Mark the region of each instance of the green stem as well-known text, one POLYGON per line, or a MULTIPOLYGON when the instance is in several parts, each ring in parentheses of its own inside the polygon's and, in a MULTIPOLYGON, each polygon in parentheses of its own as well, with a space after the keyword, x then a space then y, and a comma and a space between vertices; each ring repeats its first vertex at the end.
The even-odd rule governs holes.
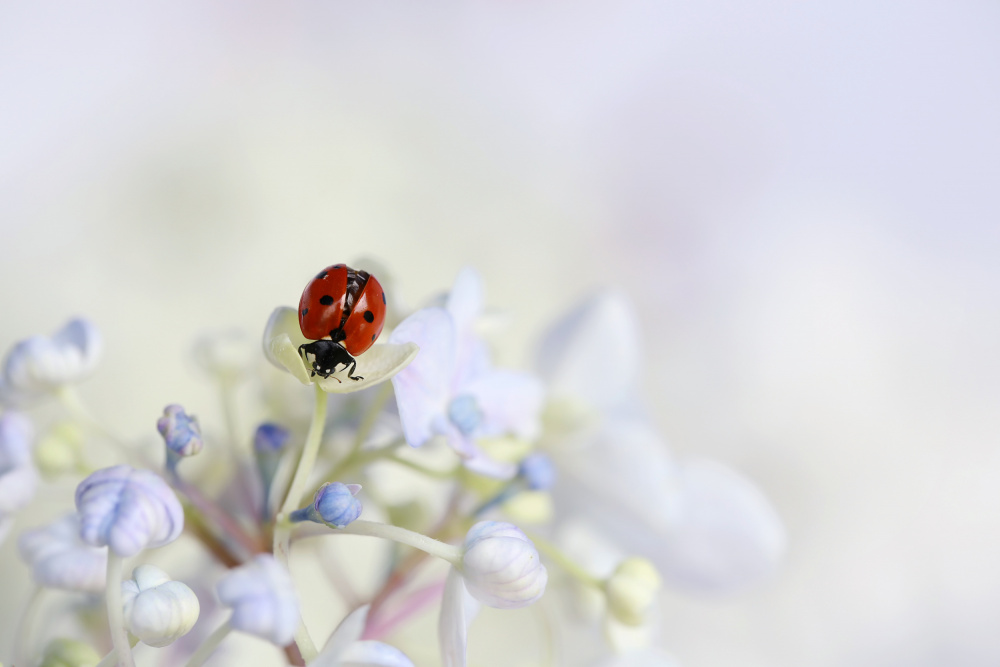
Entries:
MULTIPOLYGON (((315 463, 321 442, 327 414, 327 396, 317 383, 315 389, 315 402, 313 416, 300 459, 292 481, 276 519, 273 543, 273 555, 287 569, 289 565, 289 555, 291 532, 291 525, 285 518, 300 505, 311 472, 315 463)), ((314 659, 318 652, 304 624, 300 623, 295 640, 306 663, 314 659)))
POLYGON ((233 629, 228 620, 213 632, 202 644, 191 657, 187 663, 187 667, 200 667, 230 632, 233 629))
POLYGON ((563 570, 583 583, 599 588, 603 587, 604 583, 601 579, 589 573, 554 544, 539 535, 529 533, 527 534, 538 550, 563 570))
POLYGON ((385 457, 385 460, 401 465, 429 477, 440 479, 452 479, 460 469, 461 465, 448 470, 438 470, 426 467, 422 465, 406 459, 402 458, 397 455, 392 454, 385 457))
POLYGON ((127 632, 124 626, 123 607, 121 588, 122 581, 123 559, 109 549, 107 566, 106 599, 109 627, 113 646, 118 655, 117 667, 134 667, 135 663, 132 655, 127 632))
MULTIPOLYGON (((111 667, 116 664, 117 656, 117 649, 113 649, 107 654, 101 660, 95 667, 111 667)), ((138 638, 131 637, 129 641, 130 646, 134 648, 139 642, 138 638)))
POLYGON ((461 568, 463 550, 459 547, 445 543, 417 532, 389 524, 361 520, 357 520, 343 528, 337 528, 331 524, 326 524, 337 533, 377 537, 386 539, 418 549, 428 554, 442 559, 457 567, 461 568))
POLYGON ((28 665, 30 656, 33 652, 33 643, 32 638, 35 621, 38 615, 40 605, 45 589, 40 586, 35 585, 21 612, 17 630, 14 639, 14 653, 16 665, 28 665))

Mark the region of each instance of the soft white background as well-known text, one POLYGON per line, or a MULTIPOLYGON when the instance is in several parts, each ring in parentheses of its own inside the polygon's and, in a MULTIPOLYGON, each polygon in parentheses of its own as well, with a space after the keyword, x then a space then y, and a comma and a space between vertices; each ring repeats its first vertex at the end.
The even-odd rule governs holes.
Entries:
MULTIPOLYGON (((658 425, 677 452, 717 457, 758 480, 788 524, 791 551, 780 577, 732 599, 701 600, 670 594, 665 599, 663 642, 687 667, 974 667, 1000 664, 1000 200, 1000 8, 991 1, 665 2, 528 1, 366 2, 1 3, 0 29, 0 346, 55 328, 74 313, 92 317, 105 333, 108 358, 84 390, 95 409, 127 433, 146 433, 165 403, 179 401, 212 419, 212 396, 184 357, 191 338, 205 330, 237 326, 257 334, 274 305, 294 303, 309 276, 326 264, 372 255, 390 268, 397 294, 413 305, 448 285, 461 265, 478 266, 487 281, 490 304, 510 312, 506 363, 527 365, 533 342, 546 323, 596 286, 617 285, 632 294, 646 341, 645 396, 658 425)), ((6 543, 0 553, 0 646, 8 646, 26 575, 6 543)))

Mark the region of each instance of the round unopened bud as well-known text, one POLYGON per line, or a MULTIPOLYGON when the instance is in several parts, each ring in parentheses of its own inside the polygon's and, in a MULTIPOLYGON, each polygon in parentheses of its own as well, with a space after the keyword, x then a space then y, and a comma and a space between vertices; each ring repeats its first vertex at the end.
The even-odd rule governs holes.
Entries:
POLYGON ((130 579, 121 583, 124 620, 127 629, 145 644, 156 647, 167 646, 191 630, 199 617, 200 609, 198 598, 186 584, 171 580, 165 572, 154 566, 146 564, 135 568, 130 579))
POLYGON ((510 523, 494 521, 484 521, 476 524, 467 533, 462 564, 462 573, 469 592, 482 603, 492 607, 509 609, 522 607, 532 604, 544 593, 547 581, 547 572, 534 545, 520 529, 510 523))
POLYGON ((545 491, 552 487, 555 480, 556 472, 553 462, 546 454, 537 452, 526 456, 519 464, 519 474, 523 479, 528 488, 535 491, 545 491))
POLYGON ((107 561, 107 548, 89 546, 79 537, 80 525, 78 516, 73 513, 42 527, 26 531, 19 536, 18 547, 22 560, 31 567, 33 577, 38 586, 85 592, 99 592, 105 589, 107 561))
POLYGON ((289 518, 293 521, 311 521, 330 524, 338 528, 343 528, 357 519, 362 511, 362 503, 354 497, 360 490, 362 486, 355 484, 345 484, 338 482, 331 482, 323 485, 315 494, 313 504, 305 508, 292 512, 289 518))
POLYGON ((632 557, 623 561, 609 578, 605 582, 604 587, 607 598, 609 611, 614 618, 624 624, 631 626, 637 626, 642 624, 661 587, 661 577, 651 562, 642 557, 632 557))
POLYGON ((34 449, 33 456, 35 464, 45 478, 53 478, 63 474, 79 472, 84 465, 83 458, 83 434, 81 428, 73 422, 62 422, 57 424, 39 439, 34 449))
POLYGON ((0 397, 10 401, 19 402, 29 401, 55 389, 62 385, 78 381, 90 374, 96 366, 101 354, 101 338, 95 326, 87 319, 79 318, 70 321, 52 337, 36 336, 17 343, 6 356, 0 376, 0 397))
POLYGON ((247 564, 231 571, 217 586, 218 597, 223 604, 234 609, 229 623, 235 629, 261 638, 283 647, 291 642, 300 622, 299 606, 290 573, 270 554, 260 554, 247 564))

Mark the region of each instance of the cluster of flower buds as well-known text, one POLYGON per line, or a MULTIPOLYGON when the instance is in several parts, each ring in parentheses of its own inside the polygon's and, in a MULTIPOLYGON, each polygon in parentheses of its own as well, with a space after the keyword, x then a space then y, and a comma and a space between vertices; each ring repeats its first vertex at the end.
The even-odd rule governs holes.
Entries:
MULTIPOLYGON (((38 595, 31 597, 13 655, 15 665, 135 665, 131 648, 140 642, 163 654, 160 663, 200 666, 234 630, 275 645, 290 664, 318 667, 361 665, 413 667, 404 651, 381 640, 420 615, 440 601, 438 654, 445 667, 465 667, 469 627, 481 605, 504 610, 524 608, 547 595, 569 595, 575 586, 548 586, 551 577, 573 582, 600 601, 598 617, 578 619, 598 656, 623 647, 615 638, 621 628, 641 630, 653 638, 657 599, 663 583, 691 590, 734 590, 772 571, 784 550, 784 532, 770 504, 749 480, 717 463, 674 460, 637 405, 640 349, 634 315, 621 295, 599 294, 561 320, 544 337, 534 370, 498 368, 483 332, 485 293, 477 272, 463 269, 449 292, 426 307, 406 314, 382 289, 392 282, 337 264, 313 277, 297 309, 280 306, 265 325, 262 355, 282 372, 261 376, 250 362, 245 337, 231 333, 199 339, 194 357, 223 396, 224 425, 204 424, 175 403, 150 416, 166 456, 154 462, 141 442, 122 438, 90 414, 72 386, 96 369, 102 345, 95 325, 75 318, 51 337, 37 336, 13 345, 0 368, 0 541, 41 484, 76 476, 75 510, 19 533, 16 544, 37 588, 88 593, 85 615, 102 599, 108 624, 81 624, 75 636, 62 636, 33 617, 38 595), (338 562, 304 573, 288 563, 318 553, 298 546, 300 540, 329 537, 338 542, 338 562), (238 385, 259 380, 268 411, 243 424, 233 409, 238 385), (317 600, 337 591, 344 616, 324 646, 316 645, 314 631, 333 626, 316 612, 317 600), (148 551, 172 545, 184 533, 187 548, 162 550, 181 554, 182 582, 146 561, 148 551), (384 577, 371 588, 372 552, 342 534, 383 539, 384 577), (30 410, 45 399, 57 401, 65 414, 36 431, 30 410), (566 536, 572 524, 583 524, 601 547, 581 548, 566 536), (86 461, 107 459, 103 446, 112 444, 123 463, 95 470, 86 461), (607 629, 607 646, 590 630, 596 621, 607 629), (312 388, 311 411, 303 397, 301 384, 312 388), (593 350, 599 349, 603 371, 594 370, 593 350)), ((649 665, 674 664, 662 651, 644 649, 649 665)))

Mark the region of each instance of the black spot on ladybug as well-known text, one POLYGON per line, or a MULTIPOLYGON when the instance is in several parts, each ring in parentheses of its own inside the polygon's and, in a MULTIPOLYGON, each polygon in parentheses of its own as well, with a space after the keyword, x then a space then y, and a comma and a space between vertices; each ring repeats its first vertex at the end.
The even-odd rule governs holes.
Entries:
POLYGON ((303 310, 302 308, 301 314, 302 316, 306 316, 308 312, 308 308, 304 308, 303 310))
POLYGON ((385 303, 386 305, 386 299, 385 294, 386 293, 382 292, 381 297, 384 305, 385 303))
POLYGON ((334 301, 333 297, 329 295, 324 295, 319 300, 320 304, 326 306, 332 305, 334 301))
POLYGON ((321 280, 326 278, 328 274, 327 275, 327 271, 324 270, 317 275, 315 279, 317 280, 321 280))
POLYGON ((370 323, 374 321, 374 315, 371 310, 366 310, 363 315, 364 318, 366 322, 370 323))
POLYGON ((374 342, 376 338, 376 336, 374 333, 371 338, 372 341, 374 342))

